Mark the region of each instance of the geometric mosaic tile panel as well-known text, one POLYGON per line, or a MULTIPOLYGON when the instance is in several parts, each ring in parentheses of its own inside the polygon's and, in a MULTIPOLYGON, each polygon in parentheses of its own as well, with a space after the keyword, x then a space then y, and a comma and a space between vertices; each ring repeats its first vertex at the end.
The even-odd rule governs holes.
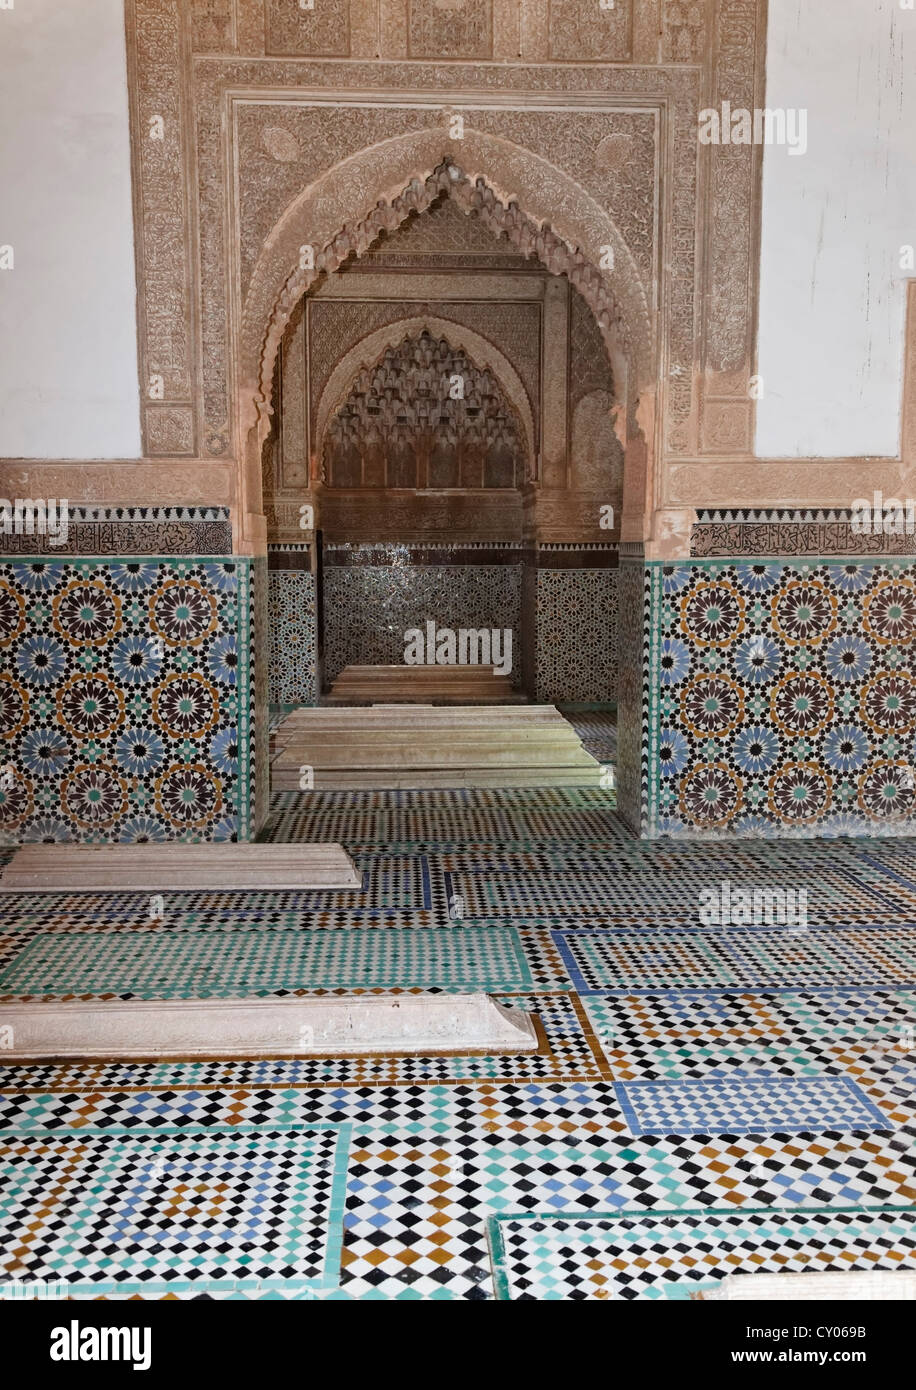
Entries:
POLYGON ((7 1175, 0 1198, 0 1266, 4 1279, 62 1281, 68 1293, 142 1292, 146 1298, 183 1289, 198 1293, 214 1288, 301 1289, 337 1282, 348 1132, 340 1127, 310 1131, 299 1125, 277 1130, 80 1130, 6 1137, 0 1149, 7 1175))
POLYGON ((617 703, 617 617, 618 611, 617 568, 539 569, 536 574, 536 652, 537 678, 536 695, 539 702, 617 703))
POLYGON ((913 1267, 912 1210, 916 1209, 913 846, 898 840, 637 841, 621 826, 606 792, 566 789, 282 794, 274 799, 273 836, 343 840, 364 876, 358 893, 224 892, 166 893, 163 921, 151 926, 147 894, 11 895, 0 898, 0 989, 185 997, 317 990, 488 988, 539 1016, 543 1050, 523 1056, 385 1056, 0 1065, 0 1138, 19 1155, 12 1208, 0 1208, 0 1246, 7 1257, 27 1246, 18 1276, 76 1279, 74 1297, 493 1299, 487 1219, 519 1225, 509 1297, 680 1297, 732 1268, 913 1267), (811 884, 808 930, 685 927, 676 895, 727 878, 734 884, 811 884), (453 920, 447 898, 459 886, 480 919, 453 920))
POLYGON ((36 841, 140 842, 178 839, 225 840, 248 835, 250 722, 252 714, 249 661, 249 560, 237 557, 64 560, 45 556, 0 563, 0 755, 12 772, 12 786, 0 786, 0 838, 9 842, 36 841))
POLYGON ((634 1134, 708 1134, 884 1130, 892 1127, 887 1117, 871 1103, 854 1082, 845 1077, 819 1077, 789 1078, 760 1075, 738 1076, 733 1072, 724 1077, 712 1075, 699 1079, 618 1083, 616 1089, 627 1123, 634 1134))
POLYGON ((318 697, 317 674, 315 585, 314 576, 307 570, 270 570, 268 574, 269 634, 269 697, 271 705, 315 705, 318 697))
POLYGON ((406 630, 434 620, 440 628, 512 629, 512 678, 517 681, 521 668, 520 611, 520 564, 420 565, 399 563, 383 565, 326 566, 324 572, 325 680, 332 683, 348 664, 403 664, 406 630))
MULTIPOLYGON (((799 887, 807 892, 805 915, 808 925, 873 921, 876 915, 886 915, 891 920, 916 920, 916 895, 899 887, 895 907, 887 878, 870 883, 852 881, 849 872, 835 873, 827 863, 817 867, 765 865, 750 873, 742 867, 723 865, 719 875, 707 867, 696 873, 685 865, 663 886, 640 869, 610 868, 597 857, 585 873, 578 867, 566 871, 541 867, 527 874, 520 865, 509 873, 481 868, 467 874, 452 874, 448 894, 461 896, 467 917, 553 915, 646 925, 688 925, 701 923, 701 909, 711 891, 720 892, 720 883, 727 879, 733 902, 753 904, 755 891, 762 905, 762 884, 768 892, 791 892, 793 897, 773 900, 796 905, 799 887)), ((787 915, 790 925, 794 907, 787 915)))
POLYGON ((847 1072, 868 1058, 900 1058, 916 1051, 916 994, 912 991, 864 990, 821 993, 790 991, 777 995, 696 994, 674 991, 636 996, 587 996, 582 1003, 616 1080, 621 1081, 700 1077, 735 1069, 793 1076, 847 1072))
POLYGON ((871 928, 812 929, 798 935, 779 929, 646 930, 558 931, 552 934, 578 993, 651 992, 661 989, 734 990, 830 989, 842 985, 850 987, 916 985, 916 928, 898 927, 877 937, 871 928))
POLYGON ((483 1144, 476 1137, 389 1134, 354 1139, 350 1158, 341 1285, 360 1283, 366 1288, 388 1282, 413 1283, 419 1279, 449 1287, 455 1297, 473 1297, 490 1274, 483 1219, 492 1212, 548 1207, 564 1210, 581 1202, 604 1209, 611 1203, 619 1185, 613 1153, 606 1147, 587 1148, 568 1141, 564 1135, 544 1134, 536 1141, 483 1144))
POLYGON ((480 989, 507 992, 531 987, 532 979, 517 931, 511 927, 456 928, 369 928, 261 932, 257 928, 225 931, 38 934, 0 974, 0 990, 7 995, 115 995, 151 999, 259 995, 280 990, 440 987, 458 990, 480 989))
POLYGON ((916 1269, 916 1210, 896 1209, 876 1212, 858 1211, 658 1212, 579 1216, 574 1213, 497 1216, 488 1221, 497 1297, 504 1299, 543 1300, 621 1299, 683 1297, 700 1285, 739 1273, 916 1269))
POLYGON ((595 788, 555 788, 548 790, 511 789, 475 792, 464 791, 436 792, 411 791, 278 793, 273 798, 271 816, 262 838, 270 842, 317 841, 341 841, 348 846, 405 846, 405 852, 419 852, 426 848, 464 850, 477 843, 490 859, 497 848, 528 850, 531 842, 544 841, 550 848, 567 840, 630 843, 630 834, 614 814, 614 792, 595 788))
POLYGON ((776 836, 912 834, 916 807, 913 740, 916 729, 916 675, 913 671, 913 644, 916 640, 916 562, 886 557, 879 560, 699 560, 649 564, 653 625, 647 686, 649 702, 648 758, 649 833, 674 836, 731 833, 776 836))

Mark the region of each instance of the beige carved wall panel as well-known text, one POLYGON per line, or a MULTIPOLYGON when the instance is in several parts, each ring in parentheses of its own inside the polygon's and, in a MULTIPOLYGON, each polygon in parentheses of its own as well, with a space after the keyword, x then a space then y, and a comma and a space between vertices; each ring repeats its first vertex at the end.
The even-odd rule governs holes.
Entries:
POLYGON ((663 0, 664 21, 662 50, 664 62, 696 64, 703 61, 710 28, 707 19, 707 8, 701 0, 663 0))
POLYGON ((570 295, 569 329, 570 349, 570 382, 569 397, 570 409, 574 408, 582 397, 595 391, 603 391, 612 397, 614 391, 613 374, 595 320, 579 294, 574 289, 570 295))
POLYGON ((305 341, 306 337, 306 304, 302 302, 293 318, 284 343, 281 365, 279 425, 280 429, 280 446, 276 453, 277 462, 281 469, 277 482, 281 486, 300 487, 307 486, 309 478, 308 411, 306 377, 307 365, 305 341))
MULTIPOLYGON (((549 271, 570 273, 597 318, 604 343, 628 395, 628 429, 647 429, 646 511, 678 505, 678 496, 704 491, 717 459, 751 459, 754 410, 747 386, 754 367, 760 152, 752 147, 699 147, 697 112, 722 100, 751 107, 761 99, 765 0, 621 0, 604 11, 596 0, 321 0, 310 10, 276 0, 128 0, 145 448, 236 460, 245 510, 261 505, 242 458, 258 392, 270 394, 270 369, 294 302, 315 280, 299 274, 300 246, 310 244, 320 264, 334 269, 352 244, 367 251, 379 226, 394 227, 423 202, 423 181, 448 158, 463 172, 456 205, 474 197, 477 179, 486 181, 485 221, 512 242, 492 255, 534 255, 549 271), (164 140, 147 141, 150 116, 164 116, 164 140), (464 139, 450 139, 450 117, 459 111, 465 118, 464 139), (162 394, 149 396, 150 380, 160 377, 162 394)), ((759 467, 758 501, 765 502, 773 474, 759 467)))
POLYGON ((224 53, 233 51, 236 46, 236 0, 191 0, 191 42, 194 53, 224 53))
POLYGON ((424 214, 410 219, 389 236, 382 237, 353 268, 357 270, 384 266, 388 268, 461 269, 525 269, 539 271, 540 267, 518 254, 506 238, 495 238, 478 217, 464 212, 453 199, 446 198, 431 206, 424 214))
POLYGON ((490 59, 493 55, 493 27, 492 0, 408 0, 408 54, 411 58, 456 59, 490 59))
POLYGON ((71 462, 59 460, 3 460, 0 464, 0 495, 9 498, 41 497, 67 499, 70 505, 177 506, 188 505, 235 506, 238 468, 233 460, 212 459, 180 460, 157 458, 153 460, 106 460, 71 462))
MULTIPOLYGON (((191 281, 188 138, 191 126, 184 58, 181 0, 127 0, 128 26, 134 40, 129 52, 130 106, 135 170, 134 191, 135 233, 138 267, 138 326, 141 400, 163 402, 162 408, 144 410, 144 452, 151 455, 173 452, 162 444, 173 432, 179 406, 186 415, 192 404, 196 376, 193 346, 193 296, 191 281)), ((182 430, 182 452, 194 452, 193 428, 182 430)))
POLYGON ((548 55, 551 60, 580 63, 584 61, 623 62, 632 57, 632 13, 634 0, 613 0, 603 5, 597 0, 590 4, 583 4, 578 0, 548 0, 548 55))
POLYGON ((279 56, 345 57, 350 55, 350 0, 312 0, 311 8, 302 8, 297 0, 266 0, 267 19, 266 54, 279 56))
POLYGON ((746 396, 741 399, 713 399, 704 394, 701 413, 701 438, 704 452, 714 454, 742 455, 749 452, 753 428, 753 414, 752 403, 746 396))
POLYGON ((148 454, 160 456, 192 455, 194 451, 194 424, 192 406, 157 405, 146 405, 144 414, 145 436, 148 454))
POLYGON ((577 491, 596 494, 602 502, 613 507, 615 518, 619 515, 622 502, 623 474, 623 454, 610 423, 615 403, 612 395, 605 390, 593 390, 581 396, 572 412, 570 435, 570 486, 577 491))
MULTIPOLYGON (((450 143, 442 106, 427 106, 419 110, 389 102, 374 107, 358 106, 347 101, 303 103, 291 101, 240 103, 235 107, 239 187, 240 272, 243 292, 247 292, 253 267, 268 234, 301 191, 327 166, 327 150, 333 150, 338 164, 361 151, 413 132, 431 132, 438 164, 452 143, 471 150, 477 133, 492 137, 488 151, 499 158, 503 185, 510 193, 535 151, 543 168, 543 181, 550 181, 549 165, 560 167, 602 208, 608 210, 645 286, 652 275, 655 229, 657 132, 655 113, 580 109, 552 110, 499 109, 462 103, 461 110, 466 123, 464 140, 450 143), (610 138, 625 141, 625 156, 612 162, 604 156, 610 138), (265 143, 264 130, 271 131, 272 146, 265 143)), ((542 187, 539 201, 546 206, 551 189, 542 187)), ((430 169, 418 166, 412 172, 424 176, 430 169)))
MULTIPOLYGON (((734 144, 702 147, 710 184, 706 230, 707 246, 704 302, 707 306, 702 341, 703 390, 706 397, 733 397, 736 404, 726 411, 720 399, 705 412, 700 451, 718 452, 725 448, 738 455, 749 455, 753 452, 754 408, 748 385, 754 372, 759 255, 759 190, 763 150, 758 146, 734 144), (744 419, 744 429, 738 434, 737 421, 744 419)), ((758 0, 718 0, 718 23, 715 35, 710 105, 720 109, 722 101, 729 101, 733 109, 753 109, 763 104, 763 61, 764 11, 758 0)))

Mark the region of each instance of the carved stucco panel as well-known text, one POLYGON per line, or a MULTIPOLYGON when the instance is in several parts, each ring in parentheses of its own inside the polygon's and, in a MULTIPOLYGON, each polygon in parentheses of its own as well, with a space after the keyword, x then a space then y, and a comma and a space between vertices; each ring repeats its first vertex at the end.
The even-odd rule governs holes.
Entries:
POLYGON ((596 391, 603 391, 612 396, 614 391, 613 374, 594 318, 577 291, 571 289, 569 326, 570 338, 570 376, 569 403, 571 411, 582 397, 596 391))
POLYGON ((493 25, 492 0, 408 0, 408 55, 413 58, 472 58, 487 59, 493 57, 493 25))
MULTIPOLYGON (((129 0, 129 18, 133 34, 131 112, 135 183, 137 277, 140 290, 138 320, 141 400, 189 403, 192 395, 192 359, 188 213, 186 183, 186 131, 182 83, 183 40, 180 0, 129 0)), ((145 435, 146 452, 154 452, 153 441, 145 435)), ((145 411, 145 426, 153 418, 145 411)))
POLYGON ((147 452, 151 455, 170 456, 194 454, 194 425, 193 410, 191 406, 157 405, 146 405, 144 415, 147 452))
MULTIPOLYGON (((460 303, 432 301, 425 316, 465 326, 497 348, 509 360, 523 385, 532 422, 535 449, 539 426, 540 368, 540 304, 460 303)), ((416 306, 401 302, 373 303, 353 301, 309 300, 309 328, 311 411, 313 422, 318 420, 318 403, 336 366, 353 346, 384 325, 395 323, 416 314, 416 306)), ((479 349, 469 354, 480 359, 479 349)), ((462 342, 453 335, 449 341, 462 342)), ((318 446, 316 436, 311 447, 318 446)))
MULTIPOLYGON (((267 236, 294 198, 329 165, 404 133, 433 130, 440 145, 439 159, 449 146, 443 108, 413 109, 388 105, 371 109, 332 105, 299 106, 290 103, 239 104, 236 108, 236 135, 238 148, 240 264, 243 291, 247 289, 254 264, 267 236)), ((544 161, 562 168, 610 214, 637 265, 644 285, 650 279, 655 241, 657 123, 653 112, 629 112, 497 110, 461 105, 466 125, 505 141, 501 172, 511 190, 515 163, 536 152, 544 161)), ((459 148, 467 147, 468 130, 459 148)), ((544 202, 548 205, 550 190, 545 190, 544 202)))
POLYGON ((305 302, 294 315, 284 341, 281 359, 280 385, 282 406, 279 412, 280 446, 278 453, 281 461, 280 485, 302 486, 308 483, 308 411, 306 393, 305 321, 305 302))
POLYGON ((236 0, 190 0, 191 26, 191 39, 193 50, 199 53, 229 52, 234 49, 236 40, 235 23, 236 0))
POLYGON ((350 0, 313 0, 312 8, 304 9, 294 0, 266 0, 267 18, 267 33, 266 50, 268 54, 283 56, 299 54, 311 57, 347 57, 350 52, 350 0))
POLYGON ((595 0, 548 0, 548 55, 551 60, 581 63, 585 61, 624 62, 632 56, 632 20, 633 0, 615 0, 603 6, 595 0))
POLYGON ((725 400, 711 399, 704 394, 701 410, 703 448, 707 452, 733 455, 749 452, 752 444, 753 411, 750 400, 725 400))
MULTIPOLYGON (((756 226, 759 217, 758 176, 761 150, 751 145, 714 145, 706 147, 711 167, 709 218, 708 302, 706 328, 706 368, 715 372, 728 372, 745 367, 749 360, 754 324, 756 226)), ((714 106, 721 108, 722 101, 728 100, 733 108, 755 109, 758 87, 758 10, 762 0, 720 0, 720 17, 715 58, 714 106)))
POLYGON ((707 7, 703 0, 663 0, 663 34, 662 53, 664 61, 675 63, 700 63, 703 59, 709 26, 707 7))

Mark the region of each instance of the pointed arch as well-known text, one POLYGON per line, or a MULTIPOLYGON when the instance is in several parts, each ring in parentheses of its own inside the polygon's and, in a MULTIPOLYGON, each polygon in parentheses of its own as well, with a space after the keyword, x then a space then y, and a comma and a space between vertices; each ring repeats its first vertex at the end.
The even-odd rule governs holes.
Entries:
POLYGON ((567 174, 532 151, 468 127, 460 151, 461 162, 442 154, 443 138, 441 127, 399 136, 362 151, 327 170, 293 201, 266 239, 248 285, 241 316, 239 350, 240 385, 260 409, 270 411, 273 368, 282 335, 297 302, 319 278, 340 268, 352 255, 361 256, 383 231, 388 233, 444 195, 454 198, 465 211, 476 213, 495 235, 504 234, 516 249, 539 260, 553 274, 566 274, 594 313, 619 380, 624 359, 631 365, 630 380, 634 392, 653 383, 654 329, 648 294, 633 256, 609 214, 567 174), (301 247, 311 247, 313 264, 300 264, 301 247), (367 188, 381 190, 373 206, 365 195, 367 188), (598 269, 604 260, 614 268, 598 269))

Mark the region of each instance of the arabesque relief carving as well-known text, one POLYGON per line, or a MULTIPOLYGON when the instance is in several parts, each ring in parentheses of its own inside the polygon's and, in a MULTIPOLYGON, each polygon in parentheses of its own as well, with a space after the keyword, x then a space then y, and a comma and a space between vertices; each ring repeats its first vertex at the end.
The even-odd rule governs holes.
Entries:
POLYGON ((493 373, 474 364, 461 349, 424 331, 388 348, 376 365, 363 368, 330 421, 324 440, 322 477, 327 486, 383 486, 404 488, 515 487, 524 471, 522 430, 493 373))
POLYGON ((593 0, 553 0, 546 6, 490 0, 327 0, 311 9, 270 0, 128 0, 142 363, 147 455, 168 449, 236 460, 242 513, 255 515, 262 504, 246 451, 256 401, 269 408, 276 352, 295 302, 349 257, 365 255, 379 235, 446 192, 519 254, 536 257, 552 274, 566 276, 595 316, 626 406, 627 432, 644 437, 645 525, 671 494, 672 464, 736 453, 750 462, 754 407, 747 395, 755 330, 759 149, 697 147, 697 115, 706 103, 726 99, 752 106, 760 92, 765 0, 666 0, 601 7, 593 0), (149 140, 150 117, 164 119, 164 140, 149 140), (312 246, 314 273, 297 263, 302 244, 312 246))

